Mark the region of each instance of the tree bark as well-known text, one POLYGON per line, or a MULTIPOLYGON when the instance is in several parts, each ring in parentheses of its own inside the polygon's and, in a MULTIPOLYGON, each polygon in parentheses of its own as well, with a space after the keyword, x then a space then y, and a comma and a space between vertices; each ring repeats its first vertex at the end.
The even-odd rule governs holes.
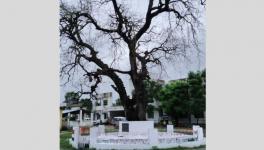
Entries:
POLYGON ((143 83, 143 81, 138 81, 140 82, 138 86, 135 87, 136 91, 135 89, 136 94, 135 95, 136 107, 138 118, 138 120, 142 121, 146 120, 146 104, 147 106, 146 102, 145 89, 143 83))
POLYGON ((125 111, 126 117, 128 121, 134 121, 138 120, 138 118, 136 114, 137 114, 137 113, 134 108, 129 108, 125 109, 125 111))
POLYGON ((179 118, 177 118, 179 117, 175 118, 175 126, 178 127, 179 125, 179 118))
POLYGON ((191 114, 187 115, 189 116, 189 127, 192 127, 192 119, 191 114))

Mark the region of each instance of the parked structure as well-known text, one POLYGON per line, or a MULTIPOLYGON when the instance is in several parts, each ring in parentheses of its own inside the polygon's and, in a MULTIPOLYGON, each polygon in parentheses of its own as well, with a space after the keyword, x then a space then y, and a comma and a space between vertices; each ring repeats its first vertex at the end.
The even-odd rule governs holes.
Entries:
POLYGON ((81 106, 81 104, 72 104, 67 106, 62 112, 62 121, 63 125, 69 128, 76 126, 91 126, 90 116, 90 112, 89 114, 86 109, 81 106))
POLYGON ((110 92, 107 93, 97 94, 97 100, 93 100, 92 103, 93 104, 91 113, 88 112, 80 103, 74 104, 68 104, 67 106, 64 104, 60 104, 64 106, 64 108, 62 111, 62 119, 61 119, 67 127, 82 126, 91 126, 95 124, 104 123, 105 123, 110 120, 114 117, 119 116, 125 116, 123 106, 113 106, 112 93, 110 92))

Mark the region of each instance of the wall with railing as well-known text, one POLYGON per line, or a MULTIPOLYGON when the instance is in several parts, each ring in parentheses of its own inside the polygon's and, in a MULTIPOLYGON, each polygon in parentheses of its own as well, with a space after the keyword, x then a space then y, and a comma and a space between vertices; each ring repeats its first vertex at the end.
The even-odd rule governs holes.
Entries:
MULTIPOLYGON (((151 124, 155 123, 150 121, 146 122, 127 122, 129 127, 128 131, 122 130, 124 129, 119 129, 119 132, 105 133, 105 126, 101 125, 97 127, 90 128, 90 134, 88 140, 88 136, 84 137, 79 134, 79 129, 74 127, 74 135, 73 133, 74 139, 75 145, 73 144, 75 148, 80 148, 80 143, 84 144, 89 144, 89 148, 104 149, 152 149, 153 147, 162 148, 169 148, 181 146, 182 147, 195 147, 205 145, 205 139, 203 135, 203 129, 198 126, 193 126, 193 134, 191 135, 189 134, 175 133, 172 125, 167 125, 167 132, 158 132, 158 130, 154 128, 155 127, 151 124)), ((122 124, 118 127, 122 128, 122 124)))

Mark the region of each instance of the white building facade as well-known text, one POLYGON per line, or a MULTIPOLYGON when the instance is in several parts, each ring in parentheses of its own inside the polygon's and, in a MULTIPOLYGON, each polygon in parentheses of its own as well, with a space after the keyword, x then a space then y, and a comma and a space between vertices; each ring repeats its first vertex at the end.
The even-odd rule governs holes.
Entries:
POLYGON ((118 116, 125 116, 124 111, 124 110, 123 106, 115 106, 113 101, 112 92, 107 92, 109 93, 103 93, 98 95, 96 100, 93 101, 93 107, 91 115, 91 122, 92 120, 93 124, 106 123, 106 122, 111 120, 113 117, 118 116))

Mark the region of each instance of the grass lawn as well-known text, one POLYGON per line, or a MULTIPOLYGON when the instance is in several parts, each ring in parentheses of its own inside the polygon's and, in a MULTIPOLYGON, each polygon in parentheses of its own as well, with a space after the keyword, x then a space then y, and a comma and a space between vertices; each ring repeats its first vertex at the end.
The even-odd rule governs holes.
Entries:
POLYGON ((60 134, 60 150, 74 150, 74 148, 72 148, 72 147, 69 143, 69 138, 71 138, 71 134, 73 134, 69 131, 62 131, 60 134))
POLYGON ((105 131, 106 133, 113 132, 118 132, 119 131, 118 128, 113 127, 115 126, 110 125, 106 125, 105 127, 105 131))
MULTIPOLYGON (((70 131, 62 131, 60 134, 60 150, 76 150, 76 149, 72 147, 69 143, 69 139, 71 138, 72 132, 70 131)), ((90 150, 87 148, 83 149, 81 150, 90 150)))

